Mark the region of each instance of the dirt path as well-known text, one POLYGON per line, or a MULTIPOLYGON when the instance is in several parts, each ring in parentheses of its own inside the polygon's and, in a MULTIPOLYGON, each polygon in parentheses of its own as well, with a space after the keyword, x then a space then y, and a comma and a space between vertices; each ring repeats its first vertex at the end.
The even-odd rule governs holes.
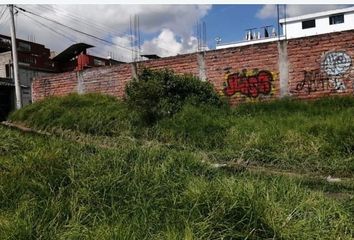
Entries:
MULTIPOLYGON (((337 177, 329 178, 327 176, 319 175, 315 173, 304 173, 294 172, 286 170, 282 170, 277 168, 265 166, 253 165, 246 165, 234 163, 213 163, 212 166, 232 172, 236 172, 247 171, 254 174, 275 175, 280 176, 284 176, 301 179, 307 179, 313 181, 321 181, 322 183, 335 184, 341 185, 349 183, 354 185, 354 178, 337 177)), ((94 144, 99 147, 109 149, 114 149, 114 145, 107 143, 103 143, 102 139, 98 139, 94 140, 91 138, 87 140, 87 135, 84 134, 80 135, 66 134, 63 132, 59 134, 55 132, 51 133, 44 131, 34 129, 27 127, 22 124, 3 121, 0 123, 4 126, 21 131, 25 133, 29 133, 47 136, 59 137, 82 144, 94 144)))

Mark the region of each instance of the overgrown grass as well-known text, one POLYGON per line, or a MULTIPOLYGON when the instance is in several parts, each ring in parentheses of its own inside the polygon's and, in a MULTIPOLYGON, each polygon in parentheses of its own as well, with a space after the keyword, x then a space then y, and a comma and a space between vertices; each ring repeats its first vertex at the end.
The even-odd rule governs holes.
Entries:
POLYGON ((308 102, 301 102, 288 99, 269 103, 244 104, 232 109, 225 107, 184 105, 183 109, 170 117, 165 117, 149 128, 141 124, 134 109, 129 109, 126 104, 111 97, 95 94, 55 97, 33 104, 13 113, 9 119, 39 129, 62 133, 51 136, 39 136, 26 134, 0 127, 0 239, 225 239, 354 239, 354 185, 350 180, 331 184, 315 175, 324 174, 353 178, 354 166, 354 101, 353 97, 329 98, 308 102), (232 172, 212 167, 209 162, 246 162, 257 165, 306 173, 314 178, 304 178, 247 172, 232 172))
POLYGON ((80 95, 72 94, 65 97, 51 97, 43 101, 37 102, 11 114, 9 118, 18 121, 25 123, 33 127, 45 130, 51 130, 57 128, 68 129, 90 134, 106 135, 111 136, 113 135, 128 134, 130 130, 130 126, 128 117, 132 114, 128 114, 129 110, 125 104, 113 97, 107 95, 93 94, 80 95))
POLYGON ((156 145, 136 143, 127 144, 123 142, 112 149, 104 149, 92 144, 82 144, 55 137, 29 135, 0 127, 0 136, 6 136, 6 141, 0 141, 0 239, 179 239, 353 239, 354 217, 352 205, 329 198, 320 191, 309 188, 308 183, 287 177, 277 177, 244 173, 232 174, 212 167, 203 161, 203 156, 192 151, 171 149, 168 145, 156 145))
POLYGON ((330 98, 309 102, 301 102, 293 100, 284 100, 267 103, 247 104, 241 105, 233 109, 219 109, 208 106, 204 108, 188 106, 171 118, 162 120, 150 131, 152 138, 157 138, 165 142, 171 142, 185 145, 204 152, 212 159, 216 161, 248 161, 252 164, 272 166, 279 168, 346 176, 354 176, 354 97, 342 97, 340 98, 330 98))
POLYGON ((73 95, 62 98, 51 98, 42 102, 35 103, 11 115, 10 120, 24 123, 30 126, 42 129, 49 129, 56 128, 69 129, 91 134, 106 136, 126 136, 135 138, 141 141, 145 140, 162 142, 178 149, 188 149, 192 151, 201 152, 208 157, 210 161, 225 162, 242 161, 257 165, 261 165, 304 172, 315 172, 321 174, 329 174, 343 176, 354 176, 354 97, 344 97, 326 98, 315 101, 299 101, 288 99, 265 103, 243 104, 232 109, 225 107, 185 105, 182 110, 170 117, 164 118, 151 127, 145 127, 137 121, 135 109, 128 109, 125 103, 110 97, 93 94, 79 96, 73 95))

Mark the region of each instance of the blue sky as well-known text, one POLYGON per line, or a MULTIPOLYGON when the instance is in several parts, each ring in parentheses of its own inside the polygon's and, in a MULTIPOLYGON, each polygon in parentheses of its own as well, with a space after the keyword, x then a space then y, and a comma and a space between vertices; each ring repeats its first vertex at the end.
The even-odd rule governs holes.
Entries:
MULTIPOLYGON (((276 19, 276 5, 262 5, 258 4, 244 5, 161 5, 156 4, 124 5, 105 5, 101 4, 87 5, 82 4, 62 5, 47 5, 33 4, 31 5, 17 5, 28 11, 26 14, 20 11, 16 16, 17 36, 20 38, 34 40, 59 53, 72 44, 79 42, 83 42, 96 46, 89 50, 90 54, 106 57, 111 54, 115 60, 130 61, 132 57, 131 49, 130 18, 136 15, 140 18, 141 50, 142 54, 156 54, 162 56, 172 56, 178 54, 193 52, 197 50, 196 25, 197 21, 206 23, 208 49, 215 49, 215 37, 221 37, 222 43, 226 43, 243 40, 245 34, 245 30, 251 28, 259 28, 270 24, 277 28, 276 19), (109 44, 81 34, 47 20, 42 17, 51 19, 73 28, 107 40, 115 44, 109 44), (36 14, 32 16, 29 11, 36 14)), ((333 5, 287 5, 287 15, 292 16, 345 7, 349 5, 333 5)), ((4 11, 3 15, 0 19, 0 33, 9 35, 9 15, 3 4, 0 8, 0 14, 4 11)))
POLYGON ((262 5, 214 5, 208 14, 201 19, 206 22, 207 35, 207 39, 209 47, 214 48, 215 46, 215 38, 219 36, 224 43, 229 42, 242 40, 244 38, 245 30, 251 28, 257 28, 268 25, 272 25, 276 28, 276 17, 272 17, 265 19, 261 19, 256 17, 256 13, 262 8, 262 5))

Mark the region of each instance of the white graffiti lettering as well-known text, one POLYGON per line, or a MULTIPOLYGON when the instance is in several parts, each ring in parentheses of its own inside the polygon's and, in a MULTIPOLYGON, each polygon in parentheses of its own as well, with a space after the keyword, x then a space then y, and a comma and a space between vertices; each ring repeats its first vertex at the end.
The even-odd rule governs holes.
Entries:
POLYGON ((333 76, 330 80, 329 78, 329 83, 331 84, 333 89, 334 89, 338 92, 342 92, 347 89, 346 88, 346 87, 342 79, 334 77, 333 76))
POLYGON ((337 76, 342 75, 348 71, 350 69, 352 61, 350 56, 344 52, 340 52, 336 51, 338 52, 333 52, 327 53, 322 64, 322 66, 325 72, 330 76, 337 76))

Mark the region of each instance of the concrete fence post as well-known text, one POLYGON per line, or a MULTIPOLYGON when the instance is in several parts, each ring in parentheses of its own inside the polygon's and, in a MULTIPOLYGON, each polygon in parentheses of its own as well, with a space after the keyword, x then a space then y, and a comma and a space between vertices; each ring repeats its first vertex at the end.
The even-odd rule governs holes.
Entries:
POLYGON ((138 77, 138 67, 136 62, 132 62, 131 65, 131 71, 133 79, 139 78, 138 77))
POLYGON ((77 77, 77 93, 80 94, 84 94, 85 92, 85 87, 84 82, 83 71, 77 71, 76 75, 77 77))
POLYGON ((207 80, 207 76, 205 62, 205 52, 199 52, 201 53, 197 53, 198 70, 199 78, 202 80, 200 81, 205 81, 207 80))
POLYGON ((279 72, 280 92, 280 99, 289 95, 289 89, 288 85, 289 77, 289 66, 287 50, 287 40, 282 40, 278 42, 278 62, 279 72))

